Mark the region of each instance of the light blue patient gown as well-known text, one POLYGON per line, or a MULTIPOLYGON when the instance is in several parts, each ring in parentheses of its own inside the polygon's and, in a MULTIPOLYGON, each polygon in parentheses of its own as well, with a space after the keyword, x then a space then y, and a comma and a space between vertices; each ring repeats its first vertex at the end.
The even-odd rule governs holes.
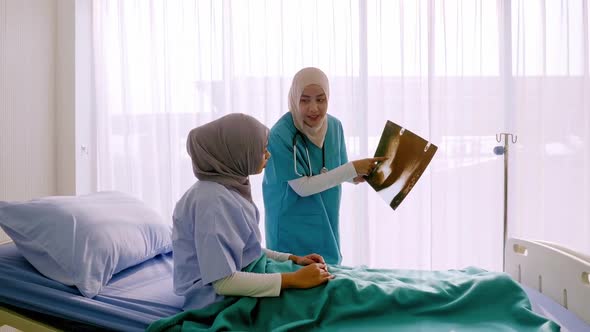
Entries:
POLYGON ((173 231, 174 287, 176 295, 185 296, 184 310, 198 309, 223 299, 223 296, 216 294, 212 283, 242 269, 261 256, 260 231, 258 227, 259 215, 256 206, 236 192, 215 182, 207 181, 197 181, 184 195, 176 205, 173 215, 174 226, 173 231))
MULTIPOLYGON (((289 186, 288 181, 299 178, 294 169, 293 150, 293 138, 296 132, 291 113, 287 113, 271 128, 268 144, 268 149, 271 155, 264 172, 263 193, 265 210, 266 247, 273 250, 290 253, 300 256, 315 253, 322 255, 328 264, 339 264, 341 260, 339 233, 339 212, 341 196, 341 185, 307 197, 301 197, 289 186)), ((325 150, 325 165, 330 171, 348 162, 342 126, 338 119, 328 115, 328 128, 324 142, 325 150)), ((319 175, 322 167, 322 149, 316 146, 303 134, 297 136, 297 171, 301 174, 310 175, 304 140, 306 141, 312 168, 313 175, 319 175)))

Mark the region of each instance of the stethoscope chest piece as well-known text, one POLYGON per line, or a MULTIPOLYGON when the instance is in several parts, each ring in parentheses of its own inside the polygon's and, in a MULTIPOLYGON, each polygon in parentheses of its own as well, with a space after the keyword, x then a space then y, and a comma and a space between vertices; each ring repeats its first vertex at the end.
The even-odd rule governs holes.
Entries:
POLYGON ((328 169, 326 167, 322 167, 321 172, 323 174, 328 172, 328 169))

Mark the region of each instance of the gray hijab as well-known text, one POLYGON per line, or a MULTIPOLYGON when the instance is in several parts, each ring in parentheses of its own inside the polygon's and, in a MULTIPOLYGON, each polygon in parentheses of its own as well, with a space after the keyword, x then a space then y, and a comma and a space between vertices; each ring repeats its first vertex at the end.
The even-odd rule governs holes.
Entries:
POLYGON ((187 141, 187 149, 192 161, 194 175, 200 180, 216 182, 231 190, 235 190, 246 199, 252 201, 249 175, 256 174, 262 162, 269 132, 268 128, 251 116, 240 113, 233 113, 193 129, 189 133, 187 141))

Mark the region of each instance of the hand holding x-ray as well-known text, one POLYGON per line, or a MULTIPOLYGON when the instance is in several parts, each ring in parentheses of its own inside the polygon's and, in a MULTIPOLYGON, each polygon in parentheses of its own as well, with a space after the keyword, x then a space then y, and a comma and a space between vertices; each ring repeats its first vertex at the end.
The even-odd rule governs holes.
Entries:
POLYGON ((375 157, 373 158, 369 158, 357 160, 352 162, 358 175, 361 176, 367 176, 372 173, 380 162, 386 161, 389 157, 375 157))

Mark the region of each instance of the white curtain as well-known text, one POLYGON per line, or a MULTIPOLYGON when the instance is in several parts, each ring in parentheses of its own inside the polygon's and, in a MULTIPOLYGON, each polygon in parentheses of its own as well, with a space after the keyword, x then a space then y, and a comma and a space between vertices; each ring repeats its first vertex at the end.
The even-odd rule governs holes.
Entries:
MULTIPOLYGON (((95 75, 98 143, 98 190, 116 189, 137 195, 169 218, 176 201, 195 180, 185 146, 188 130, 233 111, 251 114, 270 127, 287 109, 287 95, 292 75, 303 66, 318 66, 328 74, 331 84, 329 111, 343 122, 350 160, 372 156, 387 118, 436 143, 439 149, 428 169, 395 213, 366 185, 344 185, 341 217, 343 264, 393 268, 432 269, 462 268, 471 264, 492 270, 502 269, 503 213, 503 159, 493 154, 496 133, 508 131, 518 134, 518 142, 510 148, 509 234, 557 241, 590 253, 590 213, 588 209, 590 121, 588 71, 588 9, 585 1, 531 1, 337 0, 113 1, 95 0, 93 7, 95 75)), ((254 198, 262 213, 261 175, 252 178, 254 198)))
POLYGON ((509 204, 510 218, 515 235, 559 243, 588 255, 590 251, 590 116, 589 36, 588 2, 584 0, 570 1, 521 1, 512 3, 512 79, 510 123, 518 134, 518 142, 512 154, 513 166, 510 170, 511 200, 509 204))

